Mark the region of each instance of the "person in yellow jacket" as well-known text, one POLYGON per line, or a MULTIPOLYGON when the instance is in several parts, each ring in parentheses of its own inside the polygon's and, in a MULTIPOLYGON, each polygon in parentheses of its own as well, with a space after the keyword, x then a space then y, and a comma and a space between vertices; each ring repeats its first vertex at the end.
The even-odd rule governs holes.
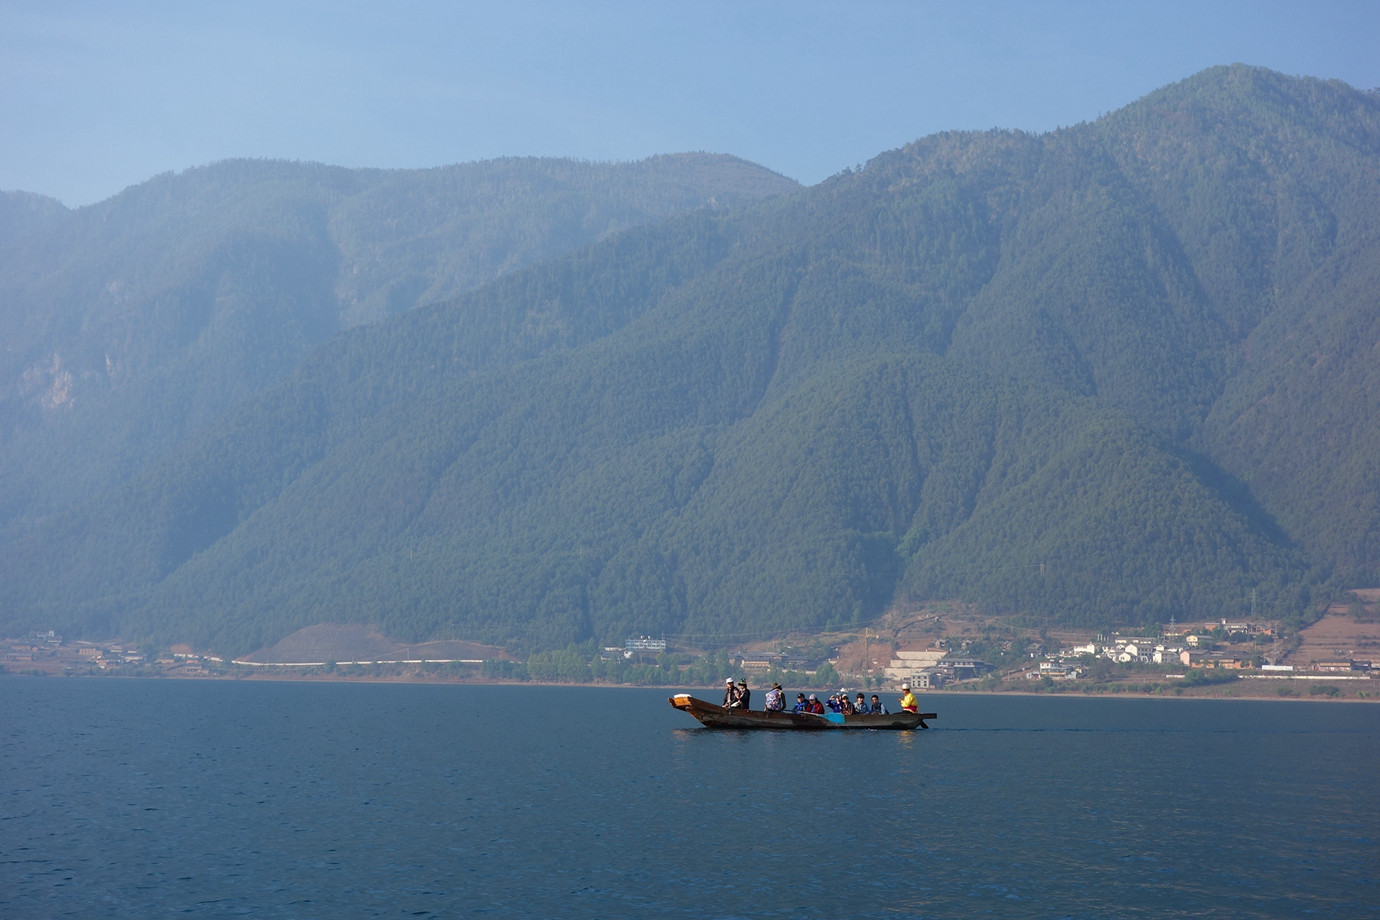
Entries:
POLYGON ((903 692, 900 698, 900 705, 902 710, 912 712, 918 712, 918 702, 907 683, 903 683, 900 688, 903 692))

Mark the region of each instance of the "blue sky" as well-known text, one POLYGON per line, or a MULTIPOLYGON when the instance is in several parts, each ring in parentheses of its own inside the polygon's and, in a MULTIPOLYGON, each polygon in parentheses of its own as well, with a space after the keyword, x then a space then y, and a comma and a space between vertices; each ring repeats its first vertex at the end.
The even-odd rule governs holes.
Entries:
POLYGON ((239 156, 311 160, 346 166, 425 167, 510 155, 553 155, 595 160, 625 160, 696 149, 735 154, 809 184, 922 136, 947 129, 1016 128, 1040 132, 1090 119, 1212 65, 1239 62, 1344 81, 1360 88, 1380 87, 1380 3, 1375 0, 1087 2, 811 2, 807 0, 712 2, 392 2, 85 2, 3 0, 0 4, 0 188, 48 194, 73 207, 96 202, 157 174, 239 156))

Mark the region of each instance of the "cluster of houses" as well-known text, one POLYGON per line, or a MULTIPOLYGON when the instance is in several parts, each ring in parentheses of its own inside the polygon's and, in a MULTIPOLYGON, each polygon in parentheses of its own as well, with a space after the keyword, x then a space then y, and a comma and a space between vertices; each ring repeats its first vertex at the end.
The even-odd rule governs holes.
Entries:
POLYGON ((1122 664, 1150 664, 1200 668, 1238 669, 1256 667, 1261 664, 1258 656, 1233 652, 1212 651, 1208 634, 1220 635, 1224 633, 1237 639, 1251 640, 1258 635, 1270 635, 1272 630, 1244 623, 1223 623, 1207 624, 1201 634, 1184 630, 1172 630, 1162 637, 1113 635, 1110 639, 1072 646, 1050 655, 1040 656, 1038 668, 1025 672, 1028 679, 1074 680, 1085 676, 1088 660, 1101 658, 1122 664))
POLYGON ((8 665, 17 665, 35 662, 45 658, 55 657, 63 645, 62 637, 51 631, 34 633, 24 638, 5 639, 3 645, 3 661, 8 665))
POLYGON ((98 669, 106 669, 121 665, 142 664, 146 656, 138 649, 115 645, 103 645, 86 641, 65 642, 62 636, 50 631, 35 633, 23 638, 4 640, 4 661, 6 665, 20 667, 28 666, 35 670, 49 670, 56 666, 66 668, 82 666, 98 669))
POLYGON ((31 634, 26 637, 0 640, 5 667, 19 671, 54 673, 87 673, 95 671, 112 671, 154 663, 164 669, 179 668, 190 674, 209 661, 220 661, 194 652, 186 645, 175 646, 166 656, 151 663, 144 652, 138 648, 116 644, 103 644, 80 640, 68 642, 60 635, 50 630, 31 634))
MULTIPOLYGON (((1104 659, 1121 664, 1150 664, 1193 669, 1252 670, 1267 676, 1287 676, 1297 671, 1317 675, 1362 672, 1368 676, 1373 662, 1348 659, 1321 660, 1298 666, 1272 663, 1253 651, 1219 650, 1213 647, 1220 641, 1235 645, 1277 638, 1272 627, 1226 621, 1204 624, 1201 629, 1172 627, 1162 636, 1115 636, 1049 652, 1035 642, 1026 651, 1039 665, 1024 672, 1028 679, 1076 680, 1087 675, 1092 660, 1104 659)), ((993 670, 992 665, 938 647, 921 650, 896 652, 884 672, 889 679, 909 682, 912 687, 926 689, 938 687, 950 681, 972 679, 993 670)))
MULTIPOLYGON (((1058 680, 1076 679, 1084 675, 1087 658, 1104 658, 1117 663, 1135 663, 1177 666, 1186 668, 1240 670, 1250 669, 1268 673, 1284 674, 1304 669, 1289 665, 1272 663, 1258 654, 1229 650, 1216 650, 1213 646, 1217 639, 1224 638, 1231 643, 1253 642, 1259 637, 1274 639, 1276 634, 1273 628, 1244 622, 1234 623, 1224 620, 1214 624, 1205 624, 1200 632, 1172 628, 1162 637, 1114 636, 1108 641, 1077 646, 1043 658, 1037 670, 1027 672, 1027 677, 1034 679, 1048 677, 1058 680)), ((1339 672, 1370 671, 1371 662, 1343 659, 1334 661, 1313 661, 1306 667, 1309 672, 1339 672)))

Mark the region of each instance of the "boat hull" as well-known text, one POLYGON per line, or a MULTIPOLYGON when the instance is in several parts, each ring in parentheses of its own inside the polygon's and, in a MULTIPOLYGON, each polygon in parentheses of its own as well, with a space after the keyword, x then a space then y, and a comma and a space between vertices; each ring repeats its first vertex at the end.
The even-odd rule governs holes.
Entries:
POLYGON ((782 730, 845 730, 849 729, 908 730, 929 728, 924 720, 936 718, 936 714, 904 712, 878 715, 847 715, 834 713, 818 714, 730 709, 683 694, 677 694, 669 698, 670 705, 691 715, 705 726, 715 728, 782 730))

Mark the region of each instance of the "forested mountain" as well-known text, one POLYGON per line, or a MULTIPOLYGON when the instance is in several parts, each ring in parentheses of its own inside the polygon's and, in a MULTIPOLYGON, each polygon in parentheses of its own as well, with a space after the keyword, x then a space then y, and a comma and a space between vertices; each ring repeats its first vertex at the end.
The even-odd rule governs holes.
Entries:
POLYGON ((456 636, 530 649, 639 633, 726 635, 865 622, 888 606, 956 596, 1037 622, 1106 626, 1243 615, 1253 590, 1265 616, 1305 617, 1322 592, 1380 577, 1375 350, 1380 339, 1380 98, 1342 85, 1237 66, 1209 70, 1096 121, 1047 134, 959 133, 931 136, 810 188, 727 211, 701 211, 622 233, 453 299, 329 338, 282 381, 224 415, 120 489, 14 534, 0 557, 0 622, 182 640, 242 652, 315 622, 373 622, 403 641, 456 636))
POLYGON ((0 352, 0 524, 70 506, 124 480, 229 407, 291 371, 311 347, 339 331, 471 290, 515 269, 584 246, 629 227, 699 208, 728 208, 797 187, 795 183, 731 156, 678 155, 625 164, 594 164, 560 160, 508 159, 425 170, 357 170, 288 162, 230 161, 155 178, 97 205, 70 211, 51 199, 20 193, 0 194, 0 324, 6 344, 0 352))

